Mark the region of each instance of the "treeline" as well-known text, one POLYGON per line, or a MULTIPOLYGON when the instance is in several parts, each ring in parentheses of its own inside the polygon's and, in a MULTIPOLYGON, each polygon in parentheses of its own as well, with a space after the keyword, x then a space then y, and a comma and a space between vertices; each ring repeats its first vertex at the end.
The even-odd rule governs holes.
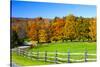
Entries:
MULTIPOLYGON (((36 41, 39 43, 44 42, 48 43, 52 41, 56 41, 55 42, 60 40, 64 42, 64 41, 68 41, 68 40, 72 41, 76 40, 81 41, 86 41, 84 40, 91 41, 96 41, 96 18, 89 18, 81 17, 77 17, 71 14, 67 16, 62 18, 56 17, 53 19, 48 19, 40 17, 36 18, 31 19, 33 18, 28 19, 30 18, 11 18, 11 27, 12 31, 10 32, 16 33, 18 39, 23 39, 27 38, 31 40, 36 41)), ((10 36, 16 37, 13 34, 10 36)))

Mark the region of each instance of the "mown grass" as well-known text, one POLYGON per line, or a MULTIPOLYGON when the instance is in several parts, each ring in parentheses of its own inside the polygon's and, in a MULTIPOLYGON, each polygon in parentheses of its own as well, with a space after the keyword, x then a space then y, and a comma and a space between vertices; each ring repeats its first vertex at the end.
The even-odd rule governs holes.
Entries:
POLYGON ((46 44, 42 44, 41 46, 33 48, 33 49, 30 50, 35 51, 39 51, 37 50, 42 51, 55 52, 57 50, 59 52, 68 52, 66 51, 70 50, 70 52, 75 53, 83 53, 86 49, 88 52, 89 53, 96 53, 96 42, 67 42, 63 43, 54 43, 46 44))
MULTIPOLYGON (((67 42, 61 43, 63 42, 57 43, 59 42, 56 43, 42 44, 41 45, 31 49, 28 50, 31 52, 38 52, 36 51, 44 52, 45 51, 50 52, 54 52, 54 54, 47 54, 47 56, 51 57, 55 57, 55 51, 59 52, 63 53, 61 52, 66 53, 66 55, 58 55, 58 57, 66 59, 66 61, 63 62, 66 63, 67 62, 67 57, 68 57, 67 53, 69 49, 70 53, 84 53, 87 49, 88 54, 96 54, 96 42, 67 42)), ((55 63, 51 63, 42 61, 38 61, 35 59, 36 60, 31 60, 25 57, 21 56, 19 56, 14 53, 13 56, 13 58, 12 58, 15 63, 19 65, 25 66, 34 65, 44 65, 53 64, 55 63)), ((84 55, 70 55, 71 60, 72 59, 79 60, 84 59, 84 55)), ((95 58, 96 60, 96 56, 88 56, 88 58, 93 58, 94 59, 95 58)), ((41 54, 39 54, 39 56, 43 56, 44 59, 44 53, 41 54)), ((50 58, 47 59, 54 61, 54 59, 50 58)))
MULTIPOLYGON (((55 52, 56 50, 59 54, 59 52, 63 53, 61 52, 66 53, 66 55, 62 55, 58 54, 58 57, 65 59, 66 59, 66 63, 67 62, 67 58, 68 58, 67 52, 70 51, 70 53, 83 53, 84 55, 71 55, 70 56, 71 59, 80 60, 85 58, 85 55, 84 57, 85 53, 86 50, 88 54, 96 54, 96 42, 63 42, 65 43, 59 42, 61 43, 55 43, 45 44, 41 44, 41 48, 40 46, 38 47, 36 47, 30 50, 30 51, 35 52, 40 51, 40 52, 44 52, 47 51, 48 53, 47 55, 50 57, 55 57, 55 52), (54 54, 49 54, 49 51, 50 52, 54 52, 54 54)), ((96 59, 96 56, 88 56, 88 58, 90 58, 93 59, 91 58, 96 59)), ((40 53, 40 56, 44 56, 44 54, 42 53, 43 54, 40 53)), ((50 60, 55 60, 51 58, 50 58, 50 60)))
POLYGON ((32 60, 31 59, 21 56, 20 56, 13 52, 12 55, 12 62, 13 62, 18 65, 22 66, 26 66, 39 65, 46 65, 51 64, 53 63, 41 61, 34 60, 36 59, 32 60))

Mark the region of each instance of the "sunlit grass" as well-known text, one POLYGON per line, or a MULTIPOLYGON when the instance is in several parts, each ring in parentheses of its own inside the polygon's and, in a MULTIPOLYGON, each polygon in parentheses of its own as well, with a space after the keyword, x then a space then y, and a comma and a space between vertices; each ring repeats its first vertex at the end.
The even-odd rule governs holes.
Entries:
MULTIPOLYGON (((40 46, 30 49, 29 50, 29 51, 34 53, 35 52, 36 53, 37 51, 42 52, 43 52, 47 51, 48 52, 47 55, 49 57, 55 57, 55 51, 59 52, 63 53, 61 52, 66 53, 66 55, 62 55, 58 54, 58 57, 65 59, 66 59, 66 61, 62 61, 63 63, 67 63, 68 54, 67 56, 67 53, 69 49, 70 53, 84 53, 87 49, 88 54, 96 54, 96 42, 67 42, 61 43, 63 42, 58 42, 56 43, 42 44, 40 46), (49 52, 54 52, 54 54, 49 54, 49 52)), ((27 66, 34 65, 32 66, 37 65, 42 65, 55 64, 55 63, 46 62, 42 61, 37 61, 35 57, 34 60, 32 60, 28 58, 21 56, 16 55, 16 53, 13 53, 12 56, 13 61, 17 64, 23 66, 27 66)), ((71 60, 72 59, 79 60, 84 59, 84 55, 70 55, 71 60)), ((42 55, 42 59, 46 60, 44 59, 45 55, 44 53, 40 53, 40 55, 39 53, 40 59, 42 55)), ((91 58, 96 59, 96 56, 88 56, 88 58, 90 58, 93 59, 91 58)), ((54 61, 54 59, 50 58, 47 59, 54 61)), ((37 56, 36 54, 34 55, 37 56)))

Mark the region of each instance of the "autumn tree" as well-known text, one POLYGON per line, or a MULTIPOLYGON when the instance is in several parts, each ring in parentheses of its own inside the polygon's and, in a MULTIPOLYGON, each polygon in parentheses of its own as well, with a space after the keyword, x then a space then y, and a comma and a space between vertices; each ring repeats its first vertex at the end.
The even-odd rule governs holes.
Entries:
POLYGON ((31 40, 36 41, 37 40, 37 36, 35 35, 37 35, 36 26, 35 22, 31 20, 28 21, 27 31, 27 35, 31 40))
POLYGON ((39 43, 39 34, 40 24, 40 20, 39 22, 40 18, 36 18, 38 19, 32 19, 28 20, 27 33, 27 35, 31 40, 36 41, 39 43))
MULTIPOLYGON (((96 40, 96 18, 92 18, 78 17, 71 14, 67 16, 62 18, 56 17, 53 19, 44 18, 40 17, 34 18, 12 18, 11 21, 11 27, 12 31, 14 31, 20 40, 24 40, 23 39, 27 38, 33 41, 36 41, 38 43, 49 43, 53 41, 55 41, 55 42, 60 40, 60 41, 64 42, 66 39, 66 41, 69 40, 73 41, 74 40, 83 40, 83 41, 88 39, 88 41, 91 37, 92 40, 96 40)), ((18 41, 20 42, 22 41, 18 41)))
POLYGON ((71 14, 67 16, 66 17, 65 23, 66 21, 64 28, 64 37, 66 37, 66 39, 73 41, 71 40, 75 39, 76 35, 75 32, 76 34, 75 26, 76 22, 75 21, 75 16, 71 14))
POLYGON ((52 28, 51 24, 51 20, 45 19, 44 20, 44 24, 45 22, 44 27, 46 34, 46 41, 47 43, 51 43, 51 39, 52 31, 51 26, 52 28))
POLYGON ((58 17, 54 17, 56 18, 52 21, 52 40, 57 41, 62 39, 63 37, 63 30, 64 24, 64 20, 58 17))
POLYGON ((89 24, 90 24, 89 29, 90 29, 89 36, 90 36, 92 40, 96 41, 96 18, 91 18, 89 24))
POLYGON ((77 36, 78 38, 77 39, 81 40, 82 38, 83 41, 87 39, 89 39, 89 30, 90 32, 89 27, 89 19, 88 18, 78 17, 77 20, 76 26, 77 30, 76 28, 77 36))

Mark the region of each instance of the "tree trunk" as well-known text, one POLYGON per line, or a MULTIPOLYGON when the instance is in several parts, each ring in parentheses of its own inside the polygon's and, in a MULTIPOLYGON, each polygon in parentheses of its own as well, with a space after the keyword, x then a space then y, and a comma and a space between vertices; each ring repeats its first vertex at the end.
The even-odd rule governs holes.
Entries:
POLYGON ((37 35, 36 35, 38 43, 39 43, 39 30, 37 30, 37 35))

